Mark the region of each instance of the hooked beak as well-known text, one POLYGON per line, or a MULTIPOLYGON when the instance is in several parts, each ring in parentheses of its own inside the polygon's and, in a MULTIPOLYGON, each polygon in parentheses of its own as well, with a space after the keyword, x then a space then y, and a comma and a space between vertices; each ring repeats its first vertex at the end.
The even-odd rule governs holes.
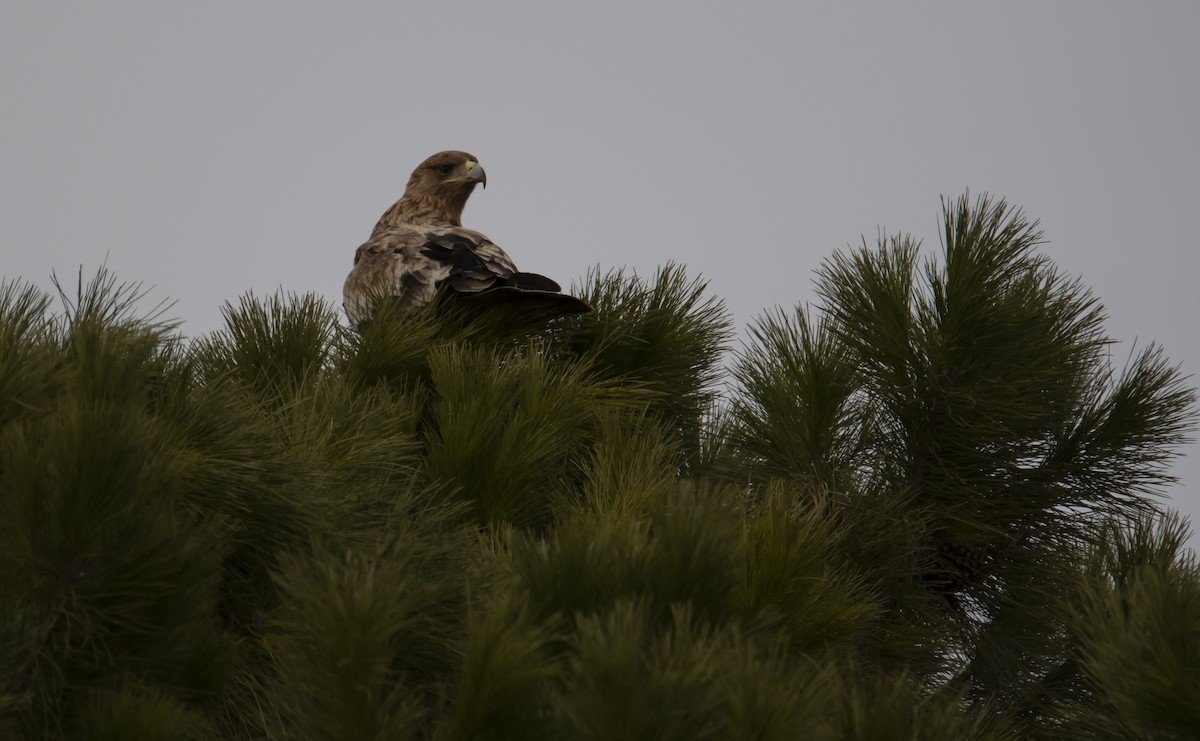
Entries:
POLYGON ((480 183, 486 189, 486 174, 481 165, 477 162, 469 161, 465 163, 466 179, 480 183))

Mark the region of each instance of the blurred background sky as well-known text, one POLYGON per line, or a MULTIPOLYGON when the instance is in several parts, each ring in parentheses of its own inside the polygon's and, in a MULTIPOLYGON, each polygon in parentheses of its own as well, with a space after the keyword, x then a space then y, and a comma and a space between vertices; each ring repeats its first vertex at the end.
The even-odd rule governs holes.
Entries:
MULTIPOLYGON (((1107 308, 1118 369, 1134 347, 1157 341, 1189 374, 1200 370, 1197 216, 1200 198, 1200 2, 1017 2, 709 3, 440 2, 436 3, 176 2, 45 3, 7 0, 0 9, 0 275, 50 288, 51 270, 69 281, 104 264, 122 280, 146 282, 152 301, 172 299, 184 333, 193 337, 221 326, 220 306, 246 292, 314 291, 337 303, 354 251, 423 157, 448 147, 475 153, 489 174, 489 188, 474 194, 463 220, 504 246, 520 266, 571 283, 594 266, 626 266, 644 275, 670 260, 708 278, 742 327, 767 307, 814 301, 813 272, 829 253, 885 232, 910 232, 938 250, 939 196, 986 192, 1006 198, 1043 223, 1047 254, 1091 287, 1107 308)), ((1200 449, 1193 443, 1176 469, 1175 504, 1200 524, 1200 449)))

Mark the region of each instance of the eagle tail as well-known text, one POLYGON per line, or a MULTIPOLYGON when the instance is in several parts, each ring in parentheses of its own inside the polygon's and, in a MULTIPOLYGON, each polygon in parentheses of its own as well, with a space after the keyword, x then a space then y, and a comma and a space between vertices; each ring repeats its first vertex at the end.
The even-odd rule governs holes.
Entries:
POLYGON ((555 292, 561 292, 561 286, 553 280, 540 274, 524 272, 514 272, 511 276, 498 282, 498 285, 510 286, 521 290, 555 292))

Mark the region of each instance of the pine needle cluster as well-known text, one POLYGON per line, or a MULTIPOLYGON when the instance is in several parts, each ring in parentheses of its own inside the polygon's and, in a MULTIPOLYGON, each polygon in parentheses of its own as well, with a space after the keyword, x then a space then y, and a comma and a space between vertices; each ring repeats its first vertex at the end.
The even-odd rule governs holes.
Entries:
POLYGON ((143 291, 103 272, 55 298, 19 281, 0 285, 0 738, 275 739, 894 739, 1193 738, 1200 726, 1200 566, 1185 545, 1188 525, 1158 503, 1175 453, 1192 431, 1194 392, 1155 346, 1115 367, 1099 301, 1040 254, 1038 226, 1000 200, 946 201, 941 252, 929 258, 904 234, 832 256, 817 274, 820 304, 763 313, 735 352, 729 313, 675 264, 650 277, 595 271, 577 289, 596 312, 547 320, 510 307, 470 317, 446 303, 406 316, 384 305, 360 336, 342 327, 337 309, 315 295, 246 296, 224 307, 224 329, 187 343, 159 306, 142 313, 143 291))

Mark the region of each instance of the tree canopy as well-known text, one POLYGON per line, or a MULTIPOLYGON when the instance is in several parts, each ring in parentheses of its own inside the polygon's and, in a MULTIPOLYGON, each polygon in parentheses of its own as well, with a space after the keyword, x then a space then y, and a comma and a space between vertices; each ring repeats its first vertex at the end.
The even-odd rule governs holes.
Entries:
POLYGON ((1194 394, 1182 372, 1154 345, 1115 363, 1101 303, 1040 253, 1038 225, 1001 200, 962 197, 945 203, 941 251, 930 254, 906 234, 835 254, 816 271, 817 304, 765 311, 738 346, 724 305, 676 264, 647 277, 597 269, 576 288, 595 313, 546 319, 510 307, 468 316, 446 301, 411 315, 384 304, 360 336, 341 325, 338 309, 316 295, 246 296, 224 307, 225 328, 191 342, 132 286, 102 271, 53 297, 21 281, 0 286, 0 735, 7 738, 584 739, 931 739, 1194 738, 1200 728, 1200 566, 1186 544, 1189 526, 1157 499, 1171 479, 1170 464, 1194 426, 1194 394))

